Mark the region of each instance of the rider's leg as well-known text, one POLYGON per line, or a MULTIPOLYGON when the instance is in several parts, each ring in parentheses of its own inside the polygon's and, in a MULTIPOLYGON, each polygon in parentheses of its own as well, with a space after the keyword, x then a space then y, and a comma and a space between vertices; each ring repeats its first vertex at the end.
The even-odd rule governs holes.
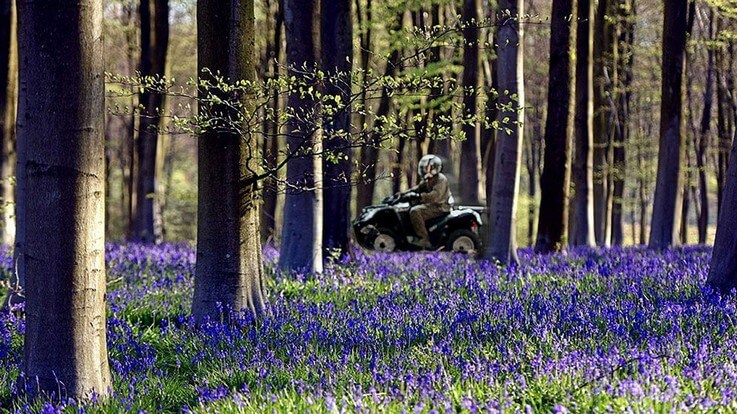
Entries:
POLYGON ((410 211, 410 216, 414 231, 419 238, 418 245, 425 248, 430 248, 431 246, 428 233, 425 222, 427 220, 442 214, 442 211, 438 208, 426 205, 416 205, 410 211))

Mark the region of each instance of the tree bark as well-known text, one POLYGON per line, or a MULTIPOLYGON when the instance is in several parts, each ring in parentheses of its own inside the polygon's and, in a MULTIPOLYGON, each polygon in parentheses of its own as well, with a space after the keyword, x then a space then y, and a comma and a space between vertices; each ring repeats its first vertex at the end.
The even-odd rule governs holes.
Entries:
POLYGON ((649 242, 649 248, 659 249, 671 247, 679 244, 678 233, 681 217, 681 211, 683 179, 682 162, 685 152, 682 112, 682 94, 686 37, 688 0, 674 0, 665 3, 662 68, 662 92, 660 134, 657 175, 649 242))
POLYGON ((523 130, 519 121, 524 119, 523 46, 524 32, 519 20, 524 13, 523 0, 500 0, 498 17, 497 76, 499 88, 499 102, 501 109, 497 118, 501 127, 497 132, 496 146, 491 190, 487 200, 489 211, 489 224, 490 232, 488 245, 485 254, 487 258, 504 264, 517 262, 516 245, 516 214, 520 177, 523 130))
POLYGON ((23 154, 19 154, 21 177, 24 182, 18 195, 26 208, 22 232, 25 237, 19 248, 26 281, 26 325, 23 372, 35 391, 54 393, 60 398, 88 396, 91 390, 104 397, 109 393, 111 384, 106 345, 104 238, 104 93, 102 30, 103 8, 101 0, 83 0, 51 6, 42 2, 23 0, 18 3, 20 93, 17 132, 23 154))
POLYGON ((479 87, 479 76, 478 72, 479 58, 479 9, 480 5, 478 0, 464 0, 462 17, 464 25, 463 32, 464 43, 463 62, 463 101, 464 121, 462 129, 466 139, 461 143, 460 174, 463 183, 460 187, 460 193, 462 202, 475 205, 479 203, 479 187, 481 166, 480 141, 478 122, 468 120, 476 115, 477 94, 479 87))
MULTIPOLYGON (((279 149, 279 124, 277 120, 280 109, 280 94, 276 87, 272 93, 270 105, 270 114, 265 122, 264 162, 268 168, 275 168, 277 161, 279 149)), ((277 177, 268 177, 264 180, 263 201, 261 213, 261 232, 262 242, 265 243, 276 235, 277 187, 277 177)), ((280 66, 279 61, 282 50, 282 32, 284 16, 282 0, 276 0, 275 22, 273 36, 266 54, 268 63, 271 67, 273 79, 277 80, 280 76, 279 71, 280 66)))
POLYGON ((607 21, 611 0, 599 0, 596 13, 594 29, 594 89, 593 93, 594 105, 594 122, 593 131, 594 135, 593 164, 594 230, 597 246, 609 246, 607 223, 610 213, 607 202, 609 169, 607 163, 609 148, 608 126, 610 113, 610 107, 606 99, 606 89, 605 70, 611 70, 609 60, 611 53, 611 43, 610 39, 611 23, 607 21))
POLYGON ((733 69, 731 63, 734 57, 733 48, 733 44, 731 40, 727 40, 727 47, 723 49, 716 55, 717 77, 717 93, 718 115, 717 124, 718 146, 717 189, 718 211, 720 213, 723 196, 723 190, 727 172, 729 160, 729 155, 735 131, 735 123, 737 123, 735 108, 736 108, 734 93, 734 80, 733 69))
MULTIPOLYGON (((198 204, 197 257, 194 298, 192 312, 198 322, 226 317, 228 310, 239 311, 246 308, 255 318, 265 311, 264 275, 262 267, 259 218, 258 187, 253 178, 260 164, 256 150, 258 139, 252 127, 244 124, 244 132, 240 134, 223 128, 205 131, 198 140, 198 204)), ((252 0, 200 0, 197 5, 198 31, 198 68, 200 73, 206 68, 215 73, 219 71, 231 82, 255 80, 255 49, 254 4, 252 0)), ((227 93, 218 91, 222 98, 242 102, 246 115, 254 109, 253 102, 247 91, 227 93)), ((238 115, 223 107, 221 112, 236 120, 238 115)))
POLYGON ((572 245, 580 245, 591 246, 595 245, 593 195, 593 49, 594 3, 589 0, 578 0, 578 17, 576 41, 576 84, 575 91, 576 95, 575 106, 575 140, 576 144, 573 174, 574 184, 572 236, 570 241, 572 245))
MULTIPOLYGON (((706 83, 704 93, 704 104, 700 128, 698 144, 696 150, 696 164, 698 169, 700 209, 698 219, 698 240, 699 244, 706 244, 709 212, 708 187, 706 173, 706 159, 711 126, 714 72, 715 72, 715 50, 710 47, 707 51, 707 72, 706 83)), ((710 14, 709 25, 709 39, 714 39, 715 14, 712 9, 710 14)))
POLYGON ((540 182, 541 192, 541 200, 536 244, 534 251, 544 253, 562 249, 566 243, 567 236, 570 175, 573 101, 572 97, 573 75, 572 24, 573 0, 554 0, 551 21, 551 33, 548 105, 548 112, 546 120, 544 162, 543 170, 540 182))
MULTIPOLYGON (((165 95, 154 91, 146 90, 140 95, 140 101, 144 106, 140 117, 137 150, 138 171, 137 176, 135 227, 134 239, 147 243, 158 243, 162 241, 161 230, 160 203, 158 191, 159 186, 156 165, 159 129, 161 118, 158 111, 163 110, 165 95)), ((165 72, 169 33, 168 13, 169 14, 168 0, 141 0, 139 12, 141 25, 141 56, 140 71, 143 76, 164 76, 165 72)))
POLYGON ((343 107, 337 106, 338 114, 323 120, 325 134, 324 139, 325 155, 323 165, 324 174, 323 247, 326 252, 344 254, 348 252, 350 221, 351 180, 351 108, 349 104, 351 97, 351 77, 353 57, 353 31, 351 5, 351 0, 321 1, 321 49, 323 70, 330 79, 327 83, 325 93, 330 96, 340 96, 343 107))
MULTIPOLYGON (((319 147, 320 139, 318 128, 320 111, 318 103, 308 96, 302 97, 297 93, 291 93, 288 98, 288 107, 296 114, 289 119, 287 144, 290 152, 297 154, 287 164, 287 186, 284 211, 284 222, 281 241, 282 246, 279 264, 280 269, 318 273, 322 271, 322 191, 320 187, 322 161, 318 155, 321 151, 319 147)), ((284 0, 287 47, 287 59, 290 75, 307 82, 311 81, 301 74, 301 70, 315 70, 319 51, 319 21, 315 15, 319 10, 317 1, 311 0, 284 0)))
POLYGON ((0 243, 7 246, 14 244, 16 228, 15 217, 15 187, 12 182, 15 174, 15 124, 17 105, 18 81, 17 76, 18 64, 16 32, 16 17, 15 0, 1 0, 0 5, 0 89, 0 131, 0 199, 2 212, 0 226, 0 243))
POLYGON ((615 91, 616 119, 617 124, 614 130, 614 138, 612 144, 612 196, 611 245, 620 246, 624 243, 624 196, 626 173, 626 144, 630 138, 630 105, 633 74, 635 0, 619 0, 617 7, 617 36, 615 50, 616 63, 617 67, 615 71, 616 75, 615 91))
MULTIPOLYGON (((365 131, 366 137, 366 141, 361 149, 361 158, 359 167, 360 177, 357 187, 357 206, 359 210, 373 203, 376 174, 376 169, 378 161, 378 150, 381 138, 376 131, 382 126, 379 122, 373 126, 373 130, 365 131)), ((388 115, 391 109, 391 97, 387 88, 382 88, 381 96, 379 101, 379 105, 375 113, 375 118, 380 119, 388 115)), ((393 48, 386 65, 384 73, 384 77, 391 77, 396 75, 401 55, 399 48, 393 48)), ((403 16, 399 15, 392 28, 389 33, 401 30, 403 18, 403 16)), ((373 112, 369 107, 367 111, 373 112)))
POLYGON ((724 188, 723 201, 725 208, 720 209, 714 245, 707 284, 714 288, 726 293, 737 287, 737 217, 736 210, 730 207, 737 205, 737 155, 737 139, 733 144, 724 188))

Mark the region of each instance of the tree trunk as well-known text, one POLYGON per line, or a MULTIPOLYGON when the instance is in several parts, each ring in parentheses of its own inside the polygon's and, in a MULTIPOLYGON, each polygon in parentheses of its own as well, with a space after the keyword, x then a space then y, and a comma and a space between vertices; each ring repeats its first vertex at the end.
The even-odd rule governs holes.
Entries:
POLYGON ((571 140, 573 131, 572 124, 573 102, 572 97, 573 75, 572 25, 570 17, 573 13, 573 0, 554 0, 551 21, 551 33, 548 104, 548 112, 546 120, 544 162, 542 175, 540 180, 541 198, 537 237, 534 251, 544 253, 562 249, 566 243, 567 235, 570 176, 571 140))
POLYGON ((463 183, 460 187, 461 202, 475 205, 479 203, 479 188, 481 164, 479 125, 475 120, 469 123, 468 118, 475 117, 477 111, 476 104, 479 85, 479 77, 478 73, 479 57, 479 10, 479 0, 464 0, 462 18, 464 23, 463 34, 464 41, 463 64, 463 105, 464 121, 462 128, 465 138, 461 145, 460 170, 460 178, 463 183))
POLYGON ((324 172, 323 248, 328 252, 336 252, 341 255, 347 253, 349 241, 351 186, 351 108, 349 104, 351 97, 351 77, 353 57, 353 31, 351 5, 351 0, 340 0, 326 1, 321 2, 321 40, 322 66, 329 79, 326 85, 325 94, 332 96, 339 96, 344 107, 336 106, 337 114, 332 117, 323 119, 324 129, 324 148, 325 154, 323 166, 324 172))
MULTIPOLYGON (((376 132, 381 126, 380 122, 374 125, 372 130, 364 131, 366 137, 366 141, 361 148, 361 158, 359 168, 360 175, 359 182, 357 186, 357 206, 359 210, 373 203, 376 174, 376 169, 378 161, 378 150, 381 143, 380 141, 382 137, 376 132)), ((382 91, 378 108, 375 113, 375 118, 380 119, 387 116, 391 108, 391 97, 387 88, 382 88, 382 91)), ((384 77, 392 77, 396 75, 401 55, 399 48, 394 48, 391 53, 384 72, 384 77)), ((391 31, 396 31, 400 30, 402 26, 403 16, 399 15, 391 31)), ((373 110, 367 108, 366 111, 373 112, 373 110)))
POLYGON ((498 17, 497 76, 499 88, 499 102, 501 109, 497 119, 501 127, 497 132, 496 146, 491 190, 487 200, 489 211, 489 240, 485 255, 488 259, 495 260, 503 264, 518 262, 516 251, 516 212, 520 177, 523 130, 518 121, 524 119, 523 46, 523 30, 519 20, 524 13, 522 0, 500 0, 498 17))
MULTIPOLYGON (((322 271, 322 191, 320 187, 322 160, 318 155, 321 151, 319 147, 320 138, 318 129, 320 112, 318 103, 308 96, 302 97, 297 93, 291 93, 288 98, 288 106, 295 115, 288 120, 287 142, 290 153, 296 154, 287 164, 287 186, 284 211, 284 223, 282 231, 279 265, 281 269, 318 273, 322 271)), ((310 79, 300 74, 300 68, 305 68, 309 71, 314 70, 319 55, 318 20, 316 15, 318 3, 313 0, 284 0, 287 47, 287 61, 291 76, 309 83, 310 79)))
POLYGON ((17 55, 16 22, 15 0, 1 0, 0 5, 0 89, 0 131, 0 199, 2 212, 0 226, 0 243, 9 246, 13 244, 16 230, 15 215, 15 187, 13 183, 15 172, 15 124, 17 104, 18 83, 17 74, 18 66, 17 55))
MULTIPOLYGON (((280 109, 280 94, 277 87, 273 90, 270 105, 270 114, 266 120, 264 142, 263 149, 266 167, 272 169, 276 167, 279 149, 279 127, 278 116, 280 109)), ((277 177, 268 177, 264 180, 263 201, 261 216, 261 235, 263 244, 275 237, 276 231, 277 189, 277 177)), ((275 23, 272 41, 270 43, 270 50, 267 50, 267 64, 271 65, 272 76, 275 80, 279 78, 280 59, 282 48, 282 30, 284 17, 282 0, 276 0, 275 23)))
MULTIPOLYGON (((127 170, 122 172, 123 177, 127 194, 126 201, 127 203, 124 208, 127 218, 126 239, 130 240, 134 239, 135 227, 135 172, 136 164, 135 160, 136 136, 136 114, 132 112, 128 118, 126 140, 127 170)), ((125 5, 124 20, 126 37, 128 68, 128 76, 135 76, 135 56, 136 50, 134 8, 134 4, 130 3, 125 5)), ((135 108, 138 102, 135 95, 131 95, 130 100, 130 107, 135 108)))
POLYGON ((724 188, 723 201, 725 208, 720 209, 714 245, 707 284, 726 293, 737 287, 737 211, 732 207, 737 206, 737 139, 733 144, 724 188))
MULTIPOLYGON (((713 83, 715 68, 715 52, 713 48, 708 48, 707 53, 707 74, 704 95, 704 104, 701 122, 698 144, 696 150, 696 164, 698 169, 700 209, 698 219, 698 244, 706 244, 709 210, 708 189, 706 173, 706 160, 708 145, 708 138, 710 134, 712 111, 713 83)), ((710 14, 709 25, 709 39, 714 39, 714 23, 716 17, 713 9, 710 14)))
POLYGON ((576 145, 573 175, 574 182, 573 215, 571 245, 595 246, 593 195, 593 49, 594 3, 589 0, 578 0, 578 21, 576 43, 576 62, 575 138, 576 145))
POLYGON ((104 210, 104 93, 102 23, 103 1, 91 0, 55 4, 53 8, 42 2, 23 0, 18 2, 20 100, 18 111, 18 141, 22 142, 19 167, 23 183, 18 199, 25 198, 25 220, 21 223, 24 239, 19 247, 26 281, 26 325, 23 372, 33 391, 56 393, 60 399, 89 396, 92 391, 103 397, 110 392, 111 383, 106 344, 104 210))
POLYGON ((734 57, 732 40, 728 40, 728 44, 725 50, 720 50, 716 57, 716 64, 719 69, 717 75, 718 119, 717 123, 718 135, 718 157, 717 180, 717 188, 718 212, 721 211, 721 207, 723 196, 723 189, 726 178, 729 160, 729 155, 735 131, 736 115, 735 111, 734 82, 733 68, 731 63, 734 57))
POLYGON ((594 229, 596 243, 600 246, 606 246, 610 243, 606 236, 608 232, 607 225, 607 218, 610 214, 607 201, 608 187, 608 175, 607 156, 609 149, 608 127, 610 112, 610 107, 606 99, 607 92, 605 76, 605 71, 610 69, 611 43, 610 39, 611 25, 607 18, 612 0, 599 0, 596 13, 594 29, 594 88, 593 92, 594 106, 594 120, 593 131, 594 135, 593 162, 594 229))
MULTIPOLYGON (((161 118, 159 113, 163 108, 165 95, 147 89, 140 95, 140 102, 144 105, 139 124, 139 134, 137 145, 138 167, 136 197, 135 231, 134 238, 145 243, 159 243, 161 239, 161 223, 156 165, 159 128, 161 118)), ((169 30, 168 14, 169 14, 168 0, 141 0, 140 9, 141 35, 141 56, 140 71, 143 76, 164 76, 168 46, 169 30)))
MULTIPOLYGON (((244 126, 245 133, 241 134, 217 127, 202 134, 198 140, 198 203, 197 256, 193 305, 192 312, 198 322, 226 317, 228 310, 239 311, 246 308, 255 318, 265 311, 264 278, 261 255, 258 197, 258 187, 253 178, 260 164, 253 150, 257 147, 257 137, 250 126, 244 126)), ((254 4, 252 0, 199 0, 197 7, 198 47, 198 68, 200 74, 205 67, 215 73, 219 71, 231 82, 255 80, 256 57, 255 53, 254 4)), ((243 90, 227 94, 221 90, 217 92, 224 99, 239 101, 243 104, 246 115, 255 109, 252 99, 243 90)), ((234 119, 239 116, 225 107, 218 110, 234 119)))
POLYGON ((612 192, 611 245, 620 246, 624 243, 624 196, 626 173, 626 161, 625 146, 630 137, 630 105, 633 76, 634 33, 635 5, 634 0, 619 0, 617 8, 617 41, 615 57, 617 67, 615 71, 617 80, 614 86, 615 90, 616 118, 617 125, 614 130, 614 138, 612 144, 613 161, 612 166, 612 192))
POLYGON ((684 61, 686 39, 688 0, 674 0, 665 3, 662 68, 661 117, 657 175, 649 242, 649 247, 657 249, 667 248, 679 244, 678 231, 681 218, 680 213, 682 200, 683 174, 681 167, 685 148, 682 127, 682 96, 684 61))

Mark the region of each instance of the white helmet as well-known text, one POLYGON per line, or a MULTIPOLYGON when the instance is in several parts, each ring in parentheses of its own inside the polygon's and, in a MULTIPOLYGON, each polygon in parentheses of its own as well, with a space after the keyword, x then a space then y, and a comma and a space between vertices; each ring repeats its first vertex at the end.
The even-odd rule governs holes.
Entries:
POLYGON ((441 158, 433 154, 429 154, 424 156, 423 156, 419 162, 418 169, 419 176, 424 178, 428 176, 435 176, 441 172, 442 168, 442 163, 441 158))

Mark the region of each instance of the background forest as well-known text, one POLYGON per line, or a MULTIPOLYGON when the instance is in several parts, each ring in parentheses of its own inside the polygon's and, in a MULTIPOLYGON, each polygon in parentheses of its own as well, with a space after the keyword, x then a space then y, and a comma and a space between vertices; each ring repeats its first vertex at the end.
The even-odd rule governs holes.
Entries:
MULTIPOLYGON (((737 3, 717 0, 462 0, 204 0, 78 1, 0 0, 0 119, 2 215, 0 261, 0 412, 193 412, 396 412, 602 412, 617 411, 687 412, 737 409, 737 300, 737 162, 734 36, 737 3), (466 234, 435 224, 447 241, 423 237, 415 247, 438 251, 401 253, 377 243, 394 233, 377 225, 351 232, 351 219, 378 212, 369 206, 411 187, 419 179, 418 162, 429 153, 440 156, 459 210, 438 201, 449 221, 467 209, 466 234), (464 234, 473 247, 456 249, 452 234, 464 234)), ((424 173, 444 184, 433 159, 424 173)), ((417 220, 416 205, 391 206, 417 220)))
MULTIPOLYGON (((600 52, 617 60, 603 80, 604 96, 598 93, 595 156, 597 243, 602 244, 646 244, 656 172, 660 93, 663 6, 660 1, 612 1, 606 24, 606 48, 600 52)), ((718 197, 734 125, 731 18, 709 2, 696 2, 687 53, 685 108, 686 156, 684 194, 682 237, 685 243, 713 243, 718 197)), ((155 179, 154 216, 156 239, 172 241, 194 240, 196 224, 196 140, 185 134, 160 133, 156 151, 147 153, 136 143, 141 132, 140 117, 121 114, 114 105, 135 107, 143 97, 133 96, 126 100, 110 97, 106 131, 108 238, 135 240, 137 193, 141 192, 141 157, 155 156, 155 179)), ((551 2, 525 1, 524 78, 525 93, 524 146, 516 238, 520 246, 534 244, 544 148, 543 139, 547 107, 551 2)), ((169 4, 168 36, 154 36, 150 47, 141 48, 141 20, 137 2, 108 2, 105 9, 106 71, 133 75, 144 67, 142 50, 163 69, 166 75, 181 83, 196 76, 195 2, 177 1, 169 4)), ((459 1, 410 2, 366 2, 354 6, 354 65, 385 73, 391 53, 409 55, 417 52, 404 48, 403 38, 412 38, 413 29, 431 33, 433 25, 457 25, 463 6, 459 1)), ((376 154, 376 190, 353 190, 352 218, 357 208, 415 182, 415 163, 424 153, 436 153, 448 159, 445 169, 452 178, 455 198, 464 203, 486 200, 482 190, 477 200, 463 200, 462 190, 484 175, 464 177, 460 170, 462 152, 460 125, 451 125, 451 131, 426 131, 408 124, 417 139, 387 141, 376 154)), ((286 73, 283 15, 276 0, 256 2, 259 59, 258 76, 264 79, 286 73)), ((418 97, 394 95, 390 107, 399 122, 410 122, 416 114, 429 125, 449 111, 460 111, 461 94, 439 93, 418 97)), ((418 64, 408 60, 398 71, 422 71, 461 82, 464 48, 443 39, 436 42, 435 58, 418 64)), ((488 30, 480 29, 483 43, 479 45, 480 82, 485 92, 493 87, 494 50, 488 30)), ((263 234, 278 243, 284 192, 281 186, 274 201, 268 200, 264 207, 263 234)), ((163 113, 187 116, 188 103, 181 98, 169 97, 163 100, 163 113)), ((478 16, 489 16, 494 6, 483 1, 478 16)), ((358 148, 352 158, 373 164, 358 148)), ((481 126, 482 140, 494 132, 481 126)), ((484 107, 485 94, 479 92, 479 111, 484 107)), ((154 17, 143 25, 163 24, 154 17)), ((482 158, 482 169, 489 162, 488 155, 482 158)), ((165 131, 170 118, 161 119, 165 131)))

